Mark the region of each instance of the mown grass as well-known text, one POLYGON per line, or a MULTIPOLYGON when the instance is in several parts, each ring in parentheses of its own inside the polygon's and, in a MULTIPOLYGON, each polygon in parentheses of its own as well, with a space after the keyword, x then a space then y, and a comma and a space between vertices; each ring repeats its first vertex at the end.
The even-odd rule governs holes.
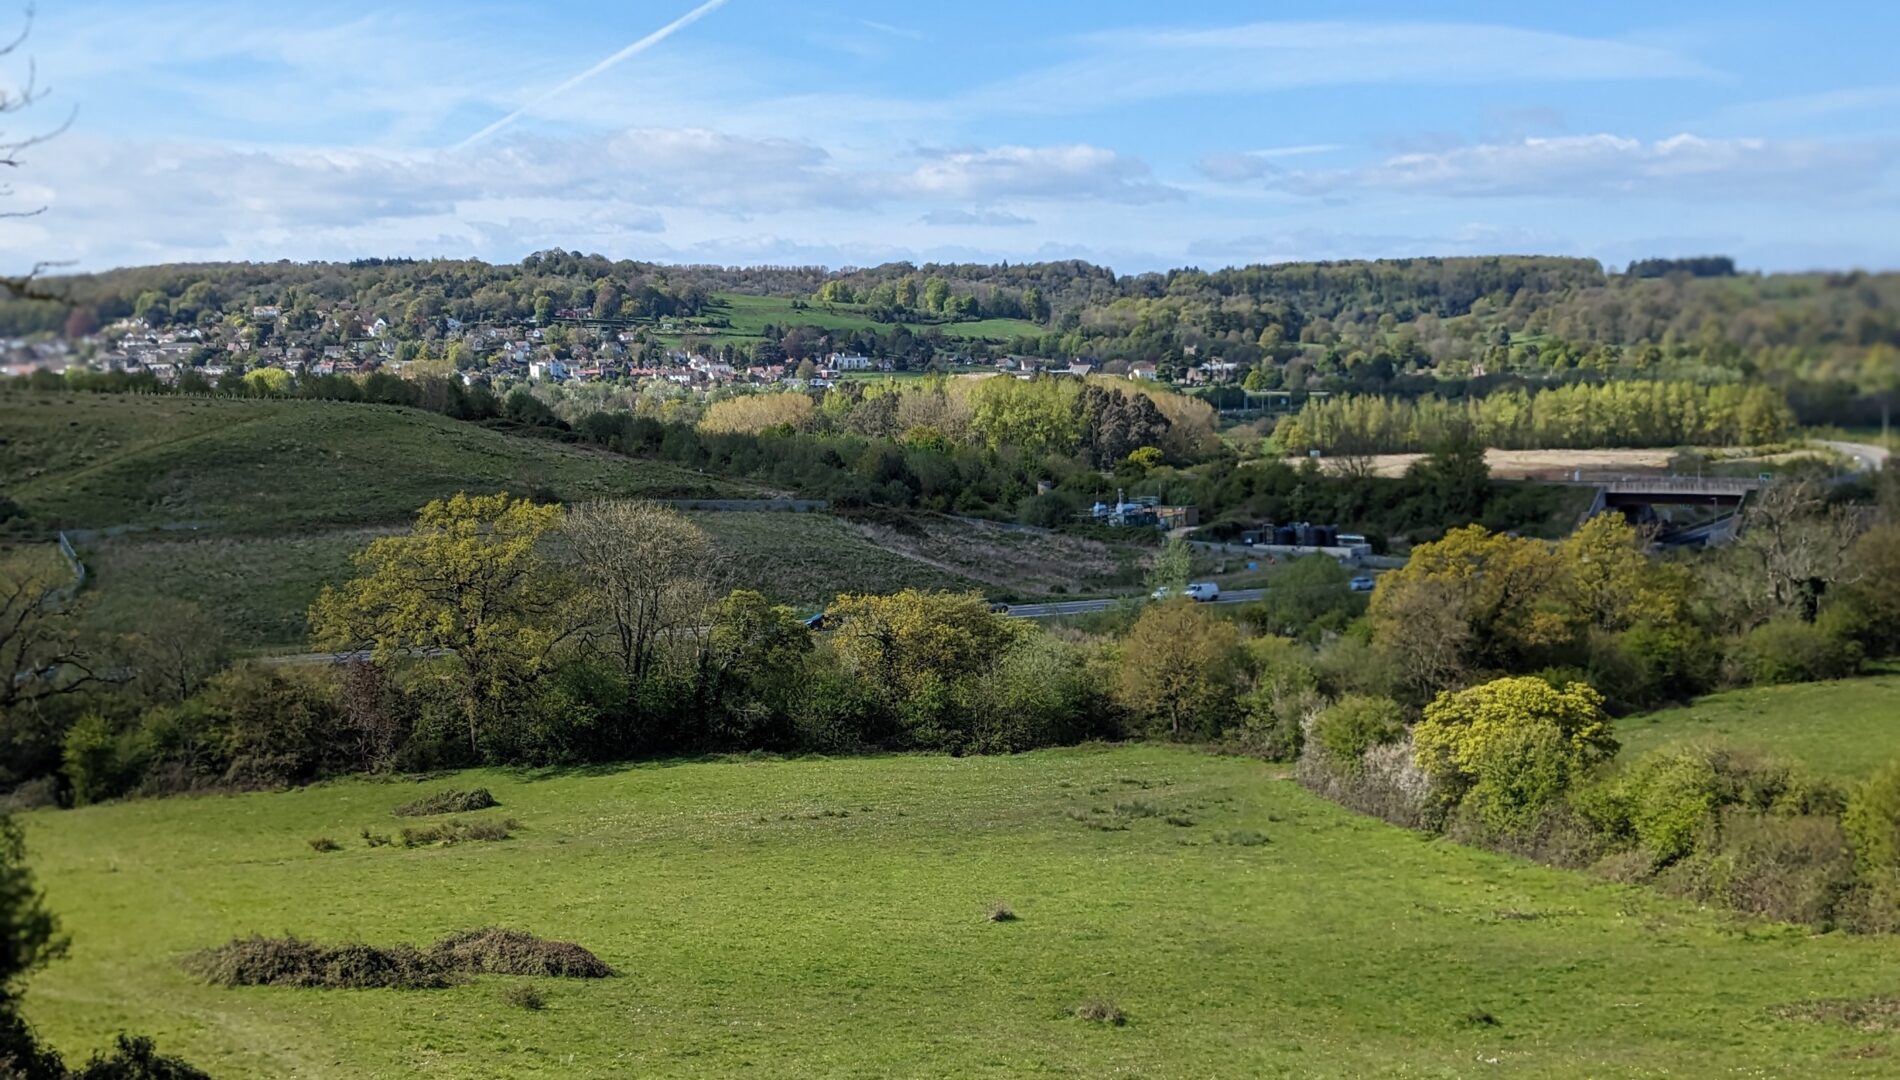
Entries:
POLYGON ((758 493, 750 487, 663 465, 512 435, 416 410, 346 403, 0 392, 0 429, 7 433, 3 459, 9 494, 40 528, 91 529, 189 524, 242 535, 304 532, 405 522, 422 503, 460 491, 533 493, 566 501, 613 497, 747 497, 758 493))
POLYGON ((148 1033, 220 1076, 943 1076, 1472 1076, 1540 1076, 1888 1076, 1900 1036, 1809 1017, 1799 1005, 1888 995, 1900 940, 1811 935, 1694 909, 1650 893, 1423 838, 1319 802, 1261 763, 1139 746, 1052 751, 1002 758, 746 759, 535 775, 480 770, 445 782, 489 788, 526 827, 511 843, 311 852, 305 837, 354 835, 406 794, 386 783, 348 782, 295 792, 140 803, 25 816, 32 858, 74 937, 73 953, 33 980, 28 1016, 63 1051, 82 1054, 121 1028, 148 1033), (425 942, 471 925, 500 925, 586 946, 622 977, 562 987, 542 1011, 508 1004, 500 978, 423 991, 211 987, 180 968, 183 955, 254 933, 319 941, 425 942), (1194 825, 1112 809, 1137 800, 1194 825), (1093 829, 1070 814, 1121 817, 1122 829, 1093 829), (1003 924, 986 918, 1001 897, 1019 918, 1003 924))
POLYGON ((1900 671, 1842 681, 1756 688, 1715 694, 1685 706, 1621 720, 1616 729, 1626 758, 1663 746, 1698 740, 1716 740, 1792 758, 1823 774, 1848 781, 1861 778, 1900 757, 1900 671))

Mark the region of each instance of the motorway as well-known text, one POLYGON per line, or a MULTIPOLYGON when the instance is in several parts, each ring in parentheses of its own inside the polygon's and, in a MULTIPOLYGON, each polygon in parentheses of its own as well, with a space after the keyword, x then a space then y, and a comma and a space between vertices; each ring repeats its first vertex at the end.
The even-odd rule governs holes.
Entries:
POLYGON ((1891 458, 1891 451, 1881 446, 1859 443, 1832 441, 1817 441, 1817 445, 1832 450, 1849 458, 1855 463, 1856 472, 1874 472, 1883 468, 1891 458))
MULTIPOLYGON (((1127 602, 1146 603, 1147 596, 1125 596, 1112 598, 1034 604, 1012 605, 1007 613, 1010 617, 1028 619, 1054 618, 1105 611, 1127 602)), ((1236 604, 1261 600, 1267 592, 1263 588, 1222 593, 1212 604, 1236 604)))

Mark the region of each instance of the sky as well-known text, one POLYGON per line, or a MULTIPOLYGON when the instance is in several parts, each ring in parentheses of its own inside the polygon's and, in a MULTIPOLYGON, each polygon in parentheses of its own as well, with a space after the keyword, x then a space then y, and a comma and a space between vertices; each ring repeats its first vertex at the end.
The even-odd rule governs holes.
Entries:
POLYGON ((1729 254, 1751 270, 1900 268, 1900 70, 1890 61, 1900 3, 1594 0, 1591 4, 1069 0, 903 4, 849 0, 454 0, 303 0, 293 3, 40 0, 29 40, 0 64, 0 98, 14 99, 32 69, 46 97, 0 120, 0 144, 69 125, 0 172, 0 211, 39 213, 0 218, 0 272, 55 260, 76 271, 175 261, 450 256, 505 262, 551 248, 662 262, 863 266, 889 262, 1085 259, 1128 272, 1299 260, 1508 253, 1590 256, 1616 267, 1640 257, 1729 254))

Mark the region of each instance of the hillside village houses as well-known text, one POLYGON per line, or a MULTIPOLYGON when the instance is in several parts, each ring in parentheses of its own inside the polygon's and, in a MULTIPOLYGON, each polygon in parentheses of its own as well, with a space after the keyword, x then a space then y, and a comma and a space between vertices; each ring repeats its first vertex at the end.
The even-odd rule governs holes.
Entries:
MULTIPOLYGON (((665 347, 648 328, 603 325, 580 310, 558 312, 552 325, 468 323, 440 317, 420 335, 398 333, 387 318, 359 313, 343 305, 321 313, 314 327, 300 330, 285 326, 282 306, 262 302, 226 316, 222 322, 195 326, 154 326, 139 318, 123 318, 74 340, 58 336, 0 339, 0 376, 76 367, 150 375, 169 385, 189 370, 211 380, 260 368, 279 368, 295 376, 446 373, 442 362, 453 361, 453 372, 465 385, 501 385, 525 381, 570 382, 661 380, 695 389, 797 382, 805 369, 813 386, 829 385, 845 374, 893 371, 891 359, 835 350, 802 357, 777 355, 739 345, 665 347), (417 358, 432 358, 437 363, 413 365, 417 358)), ((1083 377, 1106 371, 1148 381, 1160 377, 1153 362, 1103 365, 1087 357, 1060 359, 1007 355, 981 362, 997 373, 1029 379, 1038 375, 1083 377)), ((1231 382, 1239 375, 1236 364, 1212 361, 1187 369, 1182 380, 1190 384, 1231 382)), ((963 368, 975 363, 969 356, 954 355, 946 359, 963 368)))

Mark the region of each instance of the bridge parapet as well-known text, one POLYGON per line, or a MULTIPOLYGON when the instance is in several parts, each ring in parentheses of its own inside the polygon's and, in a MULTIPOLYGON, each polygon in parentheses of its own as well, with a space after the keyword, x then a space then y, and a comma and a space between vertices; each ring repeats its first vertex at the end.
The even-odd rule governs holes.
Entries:
POLYGON ((1766 485, 1758 479, 1740 478, 1707 478, 1660 476, 1644 478, 1629 477, 1600 481, 1599 485, 1607 495, 1635 496, 1656 495, 1742 498, 1766 485))

